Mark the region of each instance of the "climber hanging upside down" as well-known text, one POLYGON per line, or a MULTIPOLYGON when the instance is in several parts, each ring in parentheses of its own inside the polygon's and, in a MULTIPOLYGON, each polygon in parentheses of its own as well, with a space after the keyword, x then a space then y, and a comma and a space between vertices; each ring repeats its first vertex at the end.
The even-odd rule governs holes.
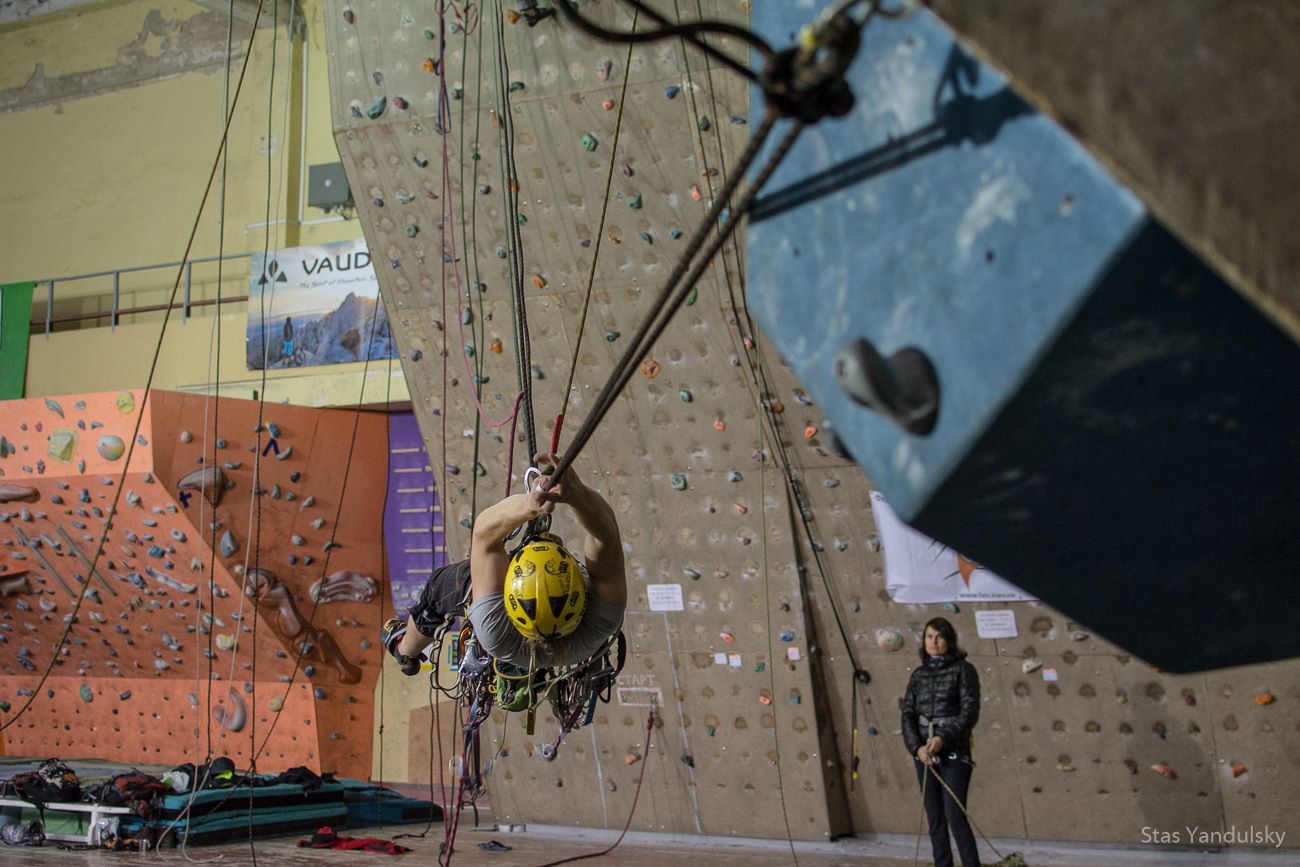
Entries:
MULTIPOLYGON (((596 653, 620 630, 627 597, 625 565, 620 534, 612 508, 601 495, 584 484, 571 467, 557 480, 543 475, 529 492, 510 496, 483 510, 473 524, 470 558, 435 570, 405 623, 394 617, 384 628, 383 643, 408 676, 419 672, 422 649, 443 624, 460 614, 467 599, 472 600, 467 613, 475 639, 494 659, 522 668, 558 668, 583 662, 596 653), (569 505, 585 533, 585 571, 555 535, 538 533, 511 554, 504 546, 515 529, 552 514, 557 504, 569 505)), ((559 463, 556 455, 541 452, 533 460, 544 474, 559 463)))

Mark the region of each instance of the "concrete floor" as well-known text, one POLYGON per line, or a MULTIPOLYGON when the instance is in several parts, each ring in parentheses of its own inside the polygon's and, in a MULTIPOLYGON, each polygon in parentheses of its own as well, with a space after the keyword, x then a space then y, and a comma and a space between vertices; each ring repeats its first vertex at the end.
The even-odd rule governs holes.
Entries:
MULTIPOLYGON (((763 867, 792 864, 807 867, 898 867, 914 863, 916 839, 897 835, 848 839, 830 843, 797 843, 793 847, 782 841, 630 833, 612 853, 588 861, 637 867, 684 864, 693 867, 763 867)), ((384 864, 383 856, 296 848, 296 837, 257 841, 255 854, 247 842, 142 853, 63 849, 54 844, 28 849, 0 847, 2 863, 20 865, 155 865, 218 864, 222 867, 315 867, 321 865, 384 864)), ((606 849, 617 839, 617 833, 535 825, 522 832, 505 832, 488 824, 475 830, 466 816, 452 859, 452 864, 533 867, 606 849), (493 841, 512 847, 510 851, 480 851, 478 844, 493 841)), ((1271 851, 1244 849, 1213 853, 1063 844, 1034 844, 1013 840, 992 841, 1003 854, 1019 851, 1031 867, 1183 867, 1187 865, 1300 865, 1300 855, 1293 850, 1271 851)), ((398 840, 413 850, 394 863, 435 865, 443 830, 436 824, 426 838, 398 840)), ((413 830, 411 825, 344 832, 354 836, 392 837, 413 830)), ((980 846, 987 866, 995 862, 986 844, 980 846)), ((929 864, 927 842, 922 840, 921 864, 929 864)))

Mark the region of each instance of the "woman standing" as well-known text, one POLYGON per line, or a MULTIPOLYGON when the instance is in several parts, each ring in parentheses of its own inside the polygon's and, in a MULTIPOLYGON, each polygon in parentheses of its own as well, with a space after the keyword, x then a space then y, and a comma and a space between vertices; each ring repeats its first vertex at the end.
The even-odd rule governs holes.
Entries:
POLYGON ((971 735, 979 716, 980 688, 977 671, 959 647, 956 632, 949 621, 938 616, 926 623, 920 657, 921 665, 912 672, 902 704, 902 731, 909 752, 913 758, 922 789, 935 867, 953 867, 949 830, 956 841, 963 867, 979 867, 980 862, 974 836, 964 811, 973 765, 971 754, 971 735))

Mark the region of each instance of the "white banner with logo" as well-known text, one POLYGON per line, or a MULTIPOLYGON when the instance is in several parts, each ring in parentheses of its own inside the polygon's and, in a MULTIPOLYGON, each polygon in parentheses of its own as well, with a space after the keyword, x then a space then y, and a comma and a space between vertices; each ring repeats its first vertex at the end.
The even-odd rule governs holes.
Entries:
POLYGON ((247 337, 247 365, 248 369, 279 369, 383 359, 394 357, 394 343, 366 242, 362 239, 278 250, 267 254, 256 252, 251 256, 247 337))
POLYGON ((987 602, 1036 601, 1033 597, 951 548, 917 531, 900 520, 879 491, 871 491, 870 496, 885 563, 886 589, 892 600, 901 603, 930 603, 954 601, 987 602))

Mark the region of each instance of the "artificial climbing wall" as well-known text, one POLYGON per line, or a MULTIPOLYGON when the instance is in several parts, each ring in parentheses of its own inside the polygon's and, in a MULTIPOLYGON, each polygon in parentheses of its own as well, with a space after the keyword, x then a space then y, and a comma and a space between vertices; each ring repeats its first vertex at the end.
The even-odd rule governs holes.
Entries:
POLYGON ((371 709, 379 659, 371 645, 380 623, 380 516, 384 494, 383 474, 357 461, 348 473, 348 456, 383 454, 386 438, 383 416, 204 398, 168 392, 126 391, 0 402, 0 709, 6 754, 87 757, 167 765, 228 754, 242 769, 255 755, 259 769, 273 773, 299 764, 354 776, 369 774, 371 709), (54 666, 45 682, 40 681, 58 647, 54 666))
MULTIPOLYGON (((494 717, 486 729, 494 811, 498 820, 619 827, 630 811, 639 773, 647 771, 632 827, 674 832, 808 838, 858 831, 914 833, 919 819, 916 780, 898 734, 898 707, 925 619, 942 613, 954 620, 985 684, 982 719, 976 733, 975 818, 988 834, 1139 843, 1143 826, 1285 824, 1300 744, 1294 662, 1194 677, 1163 676, 1040 603, 1014 604, 1020 638, 995 642, 976 639, 974 608, 892 604, 886 593, 865 476, 831 451, 820 411, 747 322, 738 259, 728 248, 651 352, 578 462, 578 470, 615 505, 630 566, 629 662, 609 705, 598 706, 593 726, 570 735, 553 763, 537 754, 556 732, 549 718, 527 736, 517 718, 494 717), (860 780, 850 780, 853 668, 833 605, 858 663, 873 678, 859 694, 860 780), (682 610, 652 608, 651 585, 678 585, 682 610), (783 453, 802 496, 792 508, 781 472, 783 453), (648 751, 643 726, 652 701, 656 709, 648 751)), ((514 465, 507 465, 521 345, 513 338, 509 228, 521 239, 531 358, 524 366, 534 391, 540 445, 568 396, 567 434, 585 414, 749 133, 748 97, 737 79, 672 41, 627 49, 595 42, 555 19, 511 21, 513 8, 449 6, 445 32, 431 10, 411 3, 371 8, 333 1, 326 12, 336 135, 403 355, 403 365, 444 501, 449 554, 462 557, 472 510, 518 488, 526 447, 516 436, 514 465), (502 196, 504 89, 509 97, 522 217, 509 224, 502 196), (600 254, 586 330, 580 325, 589 268, 600 254), (496 83, 497 23, 509 63, 505 89, 496 83)), ((426 780, 432 756, 425 748, 431 713, 415 706, 402 750, 410 779, 426 780)), ((681 4, 681 15, 745 19, 741 2, 681 4)), ((616 28, 631 26, 621 5, 584 3, 584 12, 616 28)), ((780 45, 790 34, 764 34, 780 45)))

